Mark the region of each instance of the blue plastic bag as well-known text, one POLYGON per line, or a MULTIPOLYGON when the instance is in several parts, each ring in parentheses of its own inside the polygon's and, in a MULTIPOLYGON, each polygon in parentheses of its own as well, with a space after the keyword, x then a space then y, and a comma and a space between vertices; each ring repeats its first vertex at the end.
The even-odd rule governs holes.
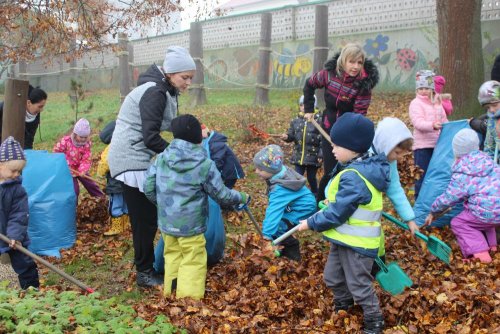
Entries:
POLYGON ((28 194, 29 210, 29 216, 28 234, 31 240, 29 251, 41 255, 60 257, 60 249, 72 247, 76 239, 76 196, 74 191, 73 182, 64 154, 60 153, 49 153, 45 151, 25 150, 27 164, 23 171, 23 185, 28 194))
MULTIPOLYGON (((415 221, 419 226, 423 225, 427 216, 430 212, 430 208, 435 199, 445 191, 451 179, 451 168, 455 159, 452 148, 452 140, 456 133, 462 129, 466 128, 470 128, 467 120, 462 120, 445 123, 444 124, 436 145, 417 200, 414 205, 414 210, 416 217, 415 221)), ((459 203, 453 207, 451 211, 434 221, 431 226, 442 227, 449 224, 451 219, 463 210, 463 204, 459 203)))

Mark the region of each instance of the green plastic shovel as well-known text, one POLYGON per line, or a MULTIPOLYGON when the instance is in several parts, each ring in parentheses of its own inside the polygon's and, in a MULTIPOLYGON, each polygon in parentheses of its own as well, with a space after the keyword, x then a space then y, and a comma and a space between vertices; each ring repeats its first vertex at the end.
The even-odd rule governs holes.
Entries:
MULTIPOLYGON (((450 264, 451 247, 438 238, 434 236, 427 236, 418 231, 414 233, 417 237, 426 242, 429 252, 447 264, 450 264)), ((382 214, 384 218, 385 218, 392 222, 401 228, 409 231, 408 225, 400 221, 394 217, 384 212, 382 214)))
POLYGON ((406 287, 411 287, 413 284, 413 282, 403 270, 399 266, 397 263, 393 262, 386 266, 382 260, 378 257, 374 260, 381 269, 376 275, 376 279, 382 288, 389 293, 394 296, 399 294, 403 292, 406 287))

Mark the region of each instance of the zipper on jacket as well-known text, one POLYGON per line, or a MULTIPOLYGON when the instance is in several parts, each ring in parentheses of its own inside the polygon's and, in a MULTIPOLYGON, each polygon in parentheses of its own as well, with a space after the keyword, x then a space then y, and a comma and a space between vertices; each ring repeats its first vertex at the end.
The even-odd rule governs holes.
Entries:
POLYGON ((303 133, 302 144, 301 154, 300 165, 303 165, 303 163, 305 152, 305 146, 307 131, 307 120, 303 119, 305 120, 304 123, 303 133))

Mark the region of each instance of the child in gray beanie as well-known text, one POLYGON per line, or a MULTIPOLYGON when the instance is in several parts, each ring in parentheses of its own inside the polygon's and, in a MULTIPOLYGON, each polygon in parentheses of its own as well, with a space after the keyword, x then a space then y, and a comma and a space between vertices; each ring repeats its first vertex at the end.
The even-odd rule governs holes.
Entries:
MULTIPOLYGON (((314 196, 310 190, 305 185, 306 181, 304 177, 288 167, 283 165, 284 155, 280 146, 276 145, 268 145, 259 151, 254 157, 253 161, 256 168, 256 173, 267 183, 268 205, 262 225, 262 232, 265 238, 269 240, 273 240, 280 236, 298 224, 299 220, 307 218, 316 211, 316 201, 314 196)), ((296 261, 301 260, 299 241, 291 236, 280 243, 281 251, 281 255, 296 261)))
POLYGON ((431 206, 431 212, 426 218, 424 226, 431 224, 435 215, 460 202, 464 202, 464 210, 451 220, 451 228, 456 237, 465 261, 473 258, 489 264, 492 260, 489 252, 497 252, 497 242, 495 228, 500 226, 500 169, 487 154, 479 150, 479 139, 475 131, 468 129, 462 129, 454 137, 452 143, 453 150, 456 160, 452 167, 451 179, 445 192, 438 197, 431 206))

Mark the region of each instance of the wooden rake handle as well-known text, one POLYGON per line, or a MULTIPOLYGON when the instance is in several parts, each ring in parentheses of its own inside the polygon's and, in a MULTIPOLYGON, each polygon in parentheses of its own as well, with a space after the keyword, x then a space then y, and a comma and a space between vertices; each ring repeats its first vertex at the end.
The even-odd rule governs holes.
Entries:
MULTIPOLYGON (((20 243, 16 243, 15 249, 35 260, 41 263, 48 268, 79 287, 86 292, 91 293, 95 292, 94 289, 87 286, 82 282, 73 277, 61 270, 56 267, 49 262, 35 254, 23 247, 20 243)), ((9 244, 12 241, 7 237, 0 233, 0 240, 1 240, 9 244)))
POLYGON ((333 142, 332 142, 330 137, 328 133, 322 128, 320 124, 318 124, 314 118, 311 118, 310 121, 313 125, 321 134, 324 138, 325 139, 333 146, 333 142))

